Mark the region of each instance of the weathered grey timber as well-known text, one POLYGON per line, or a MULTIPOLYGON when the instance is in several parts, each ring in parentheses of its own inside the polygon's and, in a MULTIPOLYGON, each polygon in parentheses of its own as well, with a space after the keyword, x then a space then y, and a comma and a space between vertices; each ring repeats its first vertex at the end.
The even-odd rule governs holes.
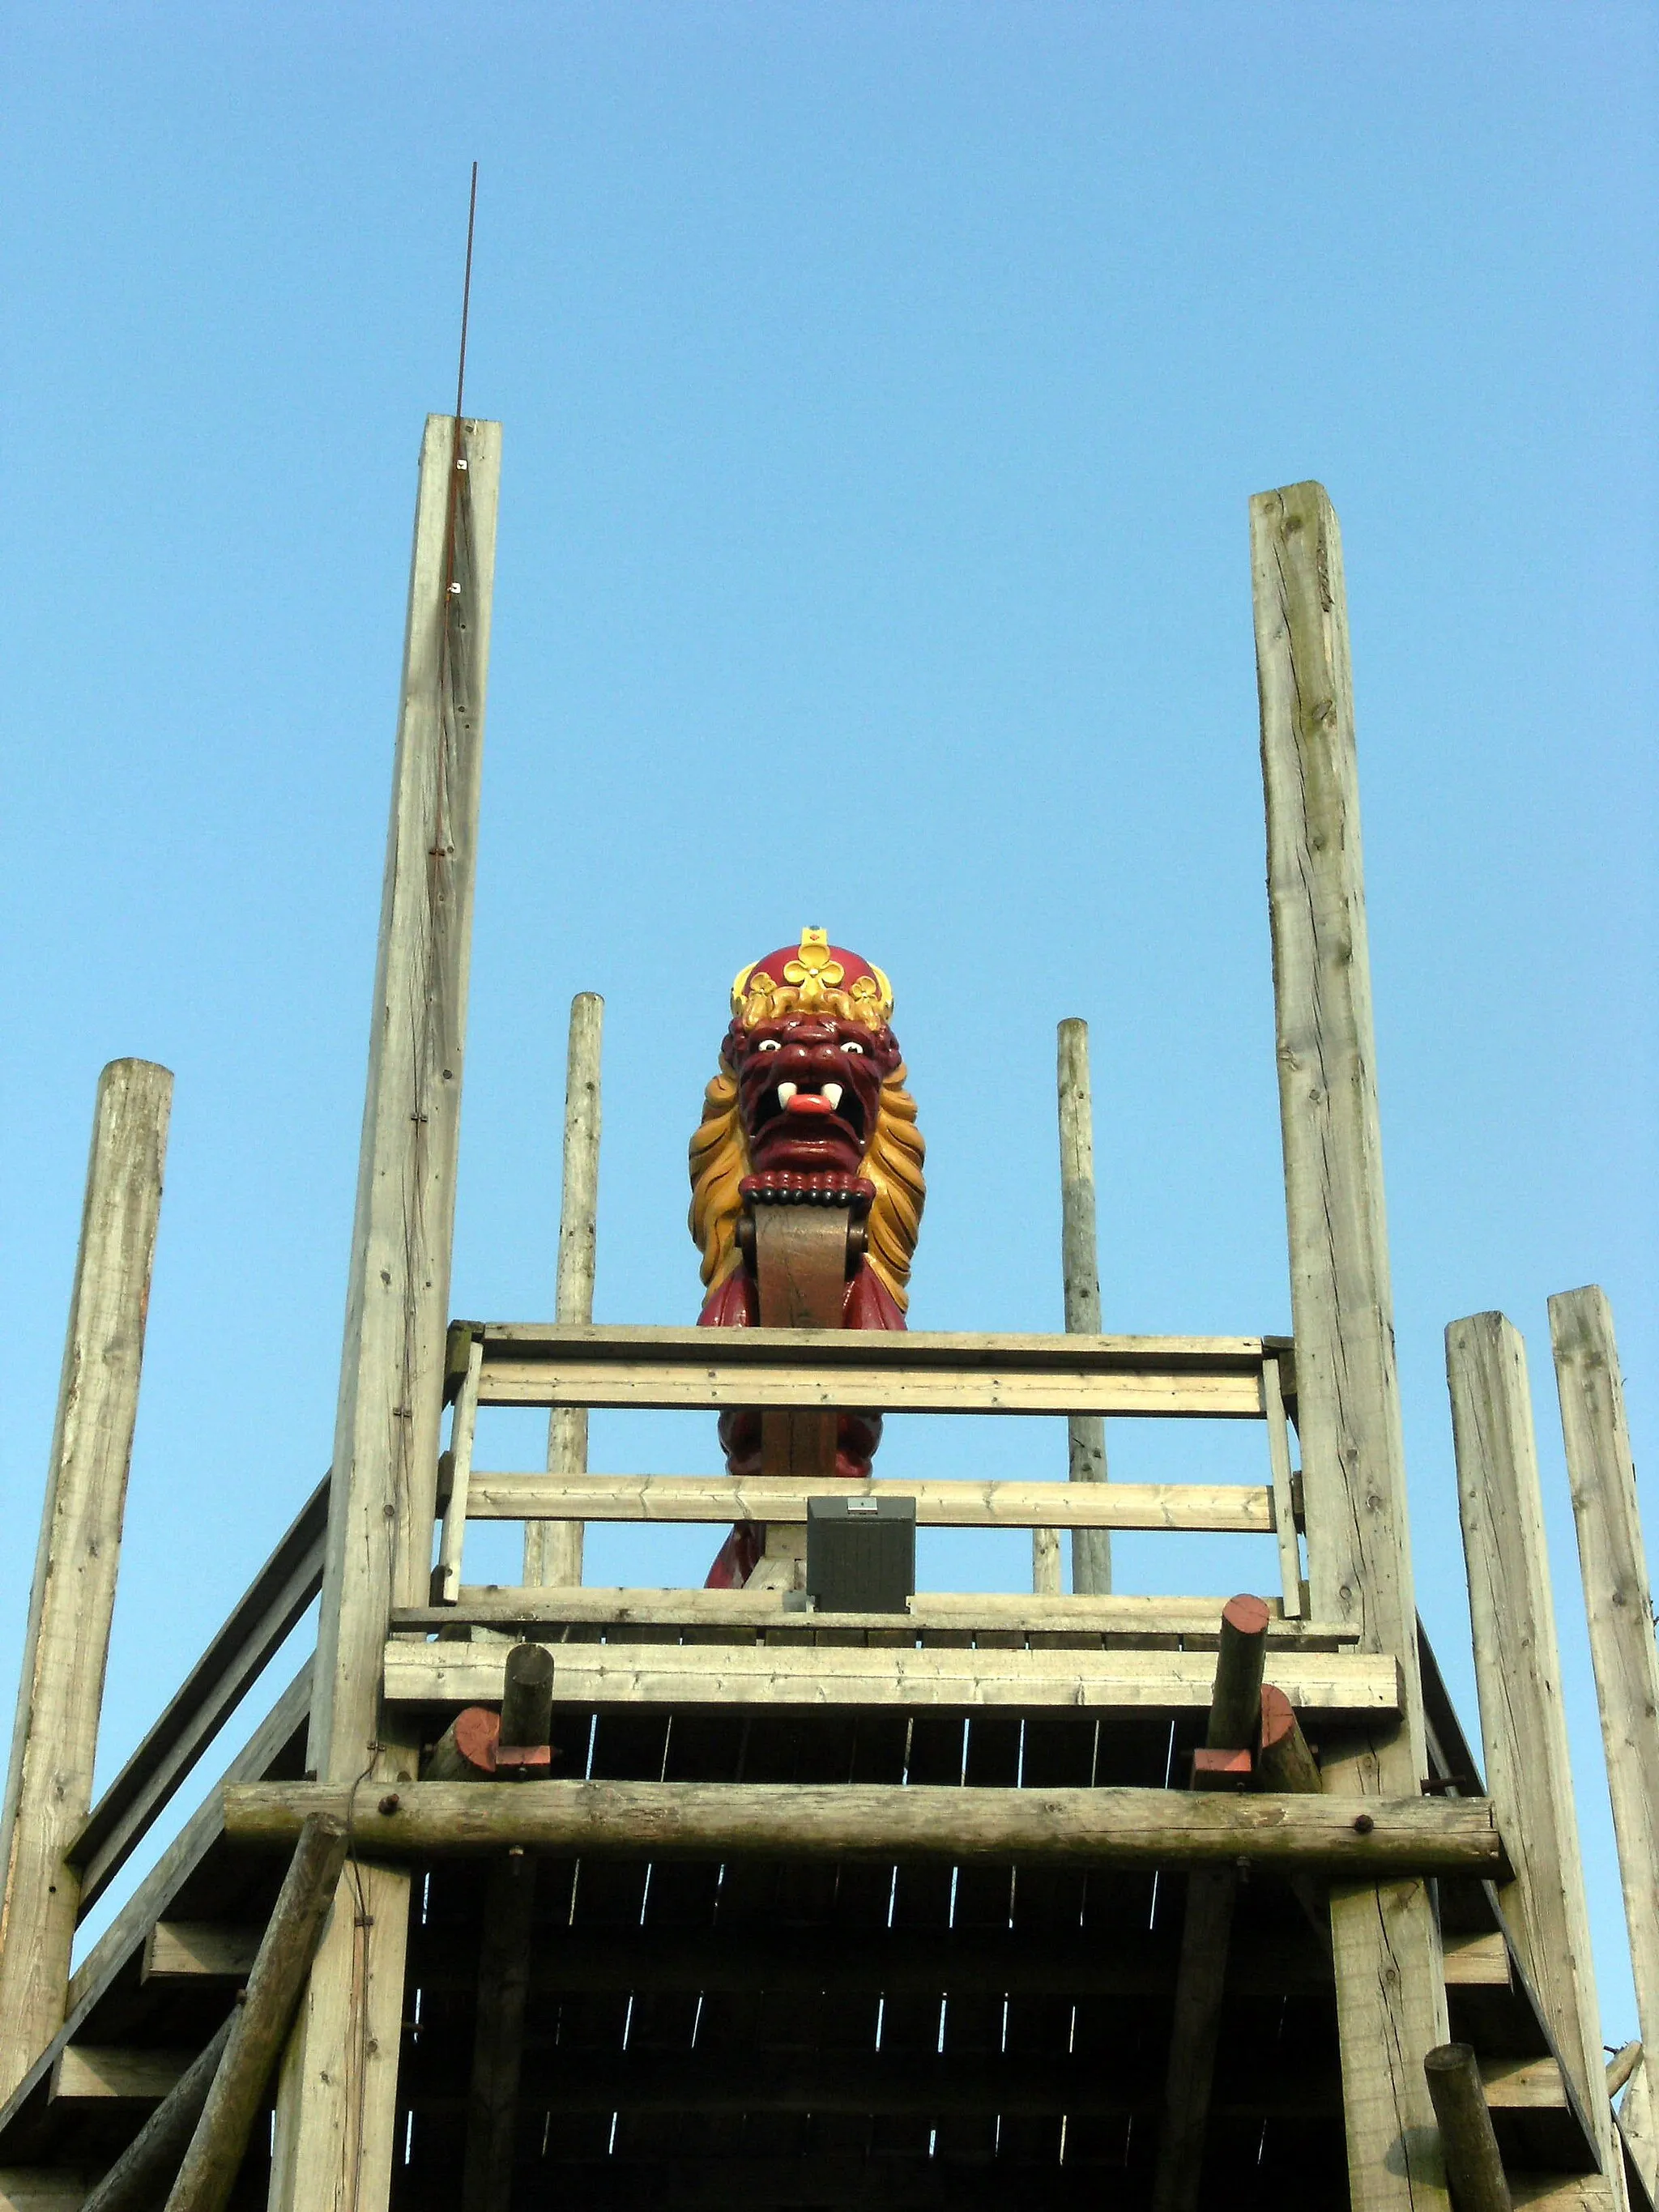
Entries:
POLYGON ((330 1479, 325 1476, 179 1689, 99 1800, 70 1850, 70 1861, 82 1869, 82 1913, 101 1894, 255 1683, 320 1589, 330 1479))
MULTIPOLYGON (((1302 1447, 1312 1610, 1359 1623, 1362 1648, 1395 1652, 1407 1677, 1405 1720, 1325 1746, 1326 1791, 1400 1796, 1416 1790, 1425 1767, 1381 1153, 1350 662, 1340 530, 1323 488, 1304 483, 1251 500, 1252 557, 1279 1087, 1296 1359, 1296 1415, 1302 1447)), ((1352 2212, 1440 2212, 1446 2190, 1423 2062, 1448 2036, 1438 1935, 1427 1889, 1409 1881, 1379 1889, 1334 1887, 1331 1903, 1352 2212)))
POLYGON ((1595 2133, 1604 2170, 1611 2168, 1613 2143, 1574 1797, 1524 1346, 1519 1334, 1500 1313, 1488 1312, 1453 1322, 1446 1331, 1446 1357, 1487 1786, 1509 1847, 1516 1880, 1501 1894, 1502 1906, 1595 2133))
POLYGON ((812 1496, 895 1497, 914 1499, 919 1526, 1063 1528, 1070 1520, 1097 1528, 1211 1529, 1267 1534, 1273 1527, 1271 1493, 1265 1486, 1193 1483, 1098 1486, 1079 1496, 1054 1483, 935 1479, 854 1483, 836 1476, 754 1477, 600 1474, 556 1476, 501 1471, 472 1472, 467 1508, 471 1518, 720 1522, 739 1519, 802 1522, 812 1496))
MULTIPOLYGON (((444 1370, 501 448, 499 424, 429 416, 423 438, 338 1404, 310 1764, 325 1778, 348 1784, 361 1776, 415 1772, 414 1745, 382 1744, 379 1663, 392 1607, 428 1597, 444 1370)), ((282 2074, 273 2158, 272 2212, 322 2212, 345 2187, 355 2212, 380 2212, 390 2187, 409 1887, 404 1871, 365 1871, 360 1913, 337 1912, 325 1934, 282 2074)))
MULTIPOLYGON (((1210 1795, 1129 1787, 1030 1790, 857 1784, 712 1784, 545 1781, 519 1784, 411 1783, 373 1801, 359 1793, 354 1834, 366 1854, 475 1854, 519 1846, 538 1851, 706 1856, 729 1852, 945 1859, 1030 1857, 1134 1867, 1196 1865, 1238 1860, 1347 1871, 1455 1872, 1492 1879, 1507 1871, 1497 1825, 1483 1799, 1370 1800, 1358 1826, 1352 1800, 1210 1795)), ((251 1844, 287 1842, 312 1813, 344 1814, 349 1791, 323 1784, 264 1784, 229 1787, 223 1795, 226 1834, 251 1844)))
POLYGON ((235 2021, 232 2014, 146 2121, 133 2141, 87 2197, 81 2212, 153 2212, 166 2203, 167 2191, 190 2145, 235 2021))
POLYGON ((347 1821, 338 1815, 316 1814, 307 1817, 300 1835, 200 2117, 167 2202, 167 2212, 222 2212, 236 2180, 269 2080, 285 2040, 334 1896, 347 1849, 347 1821))
MULTIPOLYGON (((1211 1705, 1216 1658, 1206 1652, 848 1646, 837 1639, 819 1646, 620 1641, 562 1644, 556 1655, 560 1705, 781 1705, 972 1708, 988 1705, 1070 1710, 1201 1711, 1211 1705)), ((502 1698, 509 1648, 501 1643, 393 1641, 384 1649, 387 1704, 413 1708, 493 1702, 502 1698)), ((1277 1681, 1298 1709, 1321 1715, 1322 1726, 1399 1712, 1400 1670, 1387 1655, 1285 1650, 1274 1655, 1277 1681)))
POLYGON ((1653 1601, 1613 1317, 1605 1293, 1593 1285, 1553 1297, 1548 1302, 1553 1353, 1627 1925, 1643 2057, 1629 2083, 1619 2115, 1620 2129, 1652 2197, 1659 2199, 1659 2116, 1654 2112, 1653 2054, 1659 2054, 1659 1646, 1656 1646, 1653 1601))
MULTIPOLYGON (((601 1059, 604 1001, 594 993, 580 993, 573 1000, 569 1022, 556 1286, 556 1319, 564 1323, 592 1323, 596 1269, 598 1173, 601 1129, 601 1059)), ((525 1582, 536 1586, 576 1586, 582 1580, 583 1532, 580 1523, 528 1523, 525 1534, 525 1582)), ((552 1475, 579 1474, 586 1471, 588 1419, 585 1407, 557 1407, 550 1411, 546 1468, 552 1475)))
POLYGON ((1293 1395, 1292 1345, 1286 1339, 1043 1335, 967 1332, 882 1333, 769 1327, 718 1332, 716 1343, 701 1328, 490 1323, 485 1329, 481 1404, 704 1410, 878 1405, 890 1412, 1102 1413, 1148 1418, 1262 1419, 1261 1364, 1265 1355, 1279 1358, 1286 1391, 1293 1395))
MULTIPOLYGON (((1068 1334, 1100 1334, 1101 1314, 1091 1097, 1087 1024, 1079 1018, 1060 1023, 1057 1041, 1057 1085, 1061 1190, 1062 1266, 1065 1326, 1068 1334)), ((1073 1415, 1068 1423, 1068 1470, 1072 1481, 1103 1481, 1109 1478, 1103 1418, 1097 1414, 1073 1415)), ((1106 1529, 1077 1528, 1072 1535, 1073 1587, 1076 1593, 1106 1594, 1111 1590, 1110 1536, 1106 1529)))
POLYGON ((1451 2043, 1435 2048, 1425 2058, 1425 2078, 1440 2128, 1448 2177, 1455 2193, 1459 2212, 1511 2212, 1512 2202, 1475 2054, 1468 2044, 1451 2043))
POLYGON ((122 1060, 104 1068, 98 1087, 81 1231, 29 1613, 0 1838, 5 1857, 0 1901, 0 2105, 64 2021, 82 1883, 64 1858, 88 1813, 136 1417, 173 1086, 171 1073, 146 1060, 122 1060))

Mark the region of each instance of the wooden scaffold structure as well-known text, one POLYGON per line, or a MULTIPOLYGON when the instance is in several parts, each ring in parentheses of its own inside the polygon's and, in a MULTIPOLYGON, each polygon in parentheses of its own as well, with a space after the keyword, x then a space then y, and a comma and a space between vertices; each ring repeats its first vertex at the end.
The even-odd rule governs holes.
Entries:
MULTIPOLYGON (((837 1326, 860 1205, 752 1206, 741 1231, 762 1325, 724 1331, 592 1324, 600 1005, 585 994, 573 1009, 556 1322, 455 1322, 448 1301, 501 443, 497 424, 434 416, 423 445, 333 1467, 149 1734, 94 1804, 92 1778, 172 1087, 165 1069, 123 1060, 102 1078, 0 1841, 0 2212, 359 2211, 1035 2207, 1652 2212, 1659 2162, 1645 2056, 1659 2036, 1659 1665, 1611 1314, 1595 1288, 1553 1299, 1550 1319, 1637 1988, 1642 2041, 1603 2061, 1523 1345, 1501 1314, 1455 1322, 1446 1355, 1486 1779, 1449 1700, 1413 1601, 1380 1151, 1346 607, 1337 518, 1314 483, 1255 498, 1251 535, 1293 1336, 1135 1337, 1100 1333, 1086 1033, 1060 1030, 1066 1333, 1025 1337, 837 1326), (836 1498, 886 1522, 1031 1531, 1032 1589, 830 1605, 803 1586, 817 1512, 836 1498), (890 1480, 836 1468, 845 1408, 1063 1416, 1072 1480, 890 1480), (585 1586, 581 1529, 602 1520, 751 1527, 759 1562, 732 1587, 660 1590, 585 1586), (623 1406, 758 1416, 757 1472, 641 1476, 587 1470, 587 1410, 623 1406), (316 1650, 73 1972, 75 1936, 320 1592, 316 1650), (1221 1529, 1260 1536, 1275 1594, 1166 1600, 1112 1590, 1112 1529, 1221 1529), (1260 1422, 1261 1480, 1149 1485, 1109 1480, 1107 1418, 1260 1422), (496 1405, 548 1410, 545 1467, 492 1474, 472 1464, 477 1412, 496 1405), (468 1585, 465 1531, 483 1519, 525 1525, 522 1585, 468 1585)), ((806 932, 804 975, 830 950, 806 932)))

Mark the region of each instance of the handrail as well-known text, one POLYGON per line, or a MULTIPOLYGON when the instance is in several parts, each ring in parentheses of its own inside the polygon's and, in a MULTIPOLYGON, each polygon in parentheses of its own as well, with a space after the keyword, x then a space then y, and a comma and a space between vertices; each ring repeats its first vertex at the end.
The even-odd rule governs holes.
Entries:
POLYGON ((851 1404, 887 1411, 1032 1413, 1264 1419, 1263 1362, 1278 1362, 1281 1389, 1294 1397, 1293 1345, 1289 1339, 1097 1336, 817 1330, 600 1328, 586 1324, 455 1324, 483 1342, 478 1402, 484 1405, 559 1405, 679 1408, 851 1404))
POLYGON ((80 1916, 90 1910, 240 1703, 321 1588, 331 1477, 325 1475, 175 1694, 92 1810, 66 1856, 82 1873, 80 1916))

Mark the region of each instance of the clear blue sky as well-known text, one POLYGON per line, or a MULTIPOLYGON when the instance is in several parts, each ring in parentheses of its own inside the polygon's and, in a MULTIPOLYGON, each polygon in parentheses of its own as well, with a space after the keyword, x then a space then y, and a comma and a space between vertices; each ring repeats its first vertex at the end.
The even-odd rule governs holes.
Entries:
MULTIPOLYGON (((1132 1331, 1287 1328, 1245 521, 1252 491, 1317 476, 1346 526, 1401 1371, 1421 1605, 1473 1723, 1441 1334, 1449 1318, 1500 1305, 1527 1334, 1610 2040, 1635 2031, 1548 1357, 1547 1292, 1597 1280, 1613 1299, 1640 1454, 1655 1434, 1655 18, 1649 6, 1230 5, 186 6, 11 9, 1 46, 13 1165, 5 1182, 5 1546, 0 1696, 15 1672, 69 1288, 94 1081, 119 1054, 177 1072, 177 1102, 112 1671, 105 1770, 125 1753, 328 1461, 379 892, 415 463, 422 417, 452 404, 467 164, 482 162, 469 408, 506 425, 496 612, 454 1305, 498 1318, 550 1308, 564 1023, 571 994, 597 988, 608 1006, 599 1314, 669 1322, 696 1310, 696 1255, 684 1235, 684 1149, 724 1021, 730 975, 806 921, 890 972, 931 1148, 914 1317, 920 1326, 1047 1328, 1060 1320, 1053 1103, 1054 1024, 1091 1022, 1107 1326, 1132 1331)), ((894 1436, 887 1471, 1059 1471, 1057 1428, 938 1424, 894 1436)), ((1271 1573, 1247 1550, 1121 1540, 1124 1587, 1231 1589, 1271 1573)), ((1114 1466, 1228 1474, 1254 1468, 1259 1437, 1113 1434, 1114 1466)), ((711 1465, 709 1424, 596 1423, 595 1464, 711 1465)), ((597 1580, 700 1575, 706 1537, 594 1544, 597 1580)), ((1022 1552, 964 1540, 933 1551, 934 1580, 1013 1582, 1022 1552)), ((497 1463, 537 1448, 507 1424, 487 1447, 497 1463)), ((511 1571, 506 1549, 470 1553, 469 1572, 511 1571)))

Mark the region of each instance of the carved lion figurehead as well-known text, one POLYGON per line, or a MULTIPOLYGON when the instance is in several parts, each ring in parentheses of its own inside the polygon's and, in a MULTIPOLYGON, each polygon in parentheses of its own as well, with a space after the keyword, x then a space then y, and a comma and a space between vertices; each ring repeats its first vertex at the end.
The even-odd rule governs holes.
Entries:
POLYGON ((863 1178, 875 1188, 868 1218, 868 1264, 902 1310, 925 1197, 924 1146, 898 1046, 888 1024, 894 1001, 884 973, 809 927, 799 942, 739 972, 732 992, 732 1018, 690 1149, 691 1235, 702 1253, 702 1280, 714 1290, 741 1265, 735 1232, 743 1206, 740 1184, 751 1175, 828 1175, 863 1178))

